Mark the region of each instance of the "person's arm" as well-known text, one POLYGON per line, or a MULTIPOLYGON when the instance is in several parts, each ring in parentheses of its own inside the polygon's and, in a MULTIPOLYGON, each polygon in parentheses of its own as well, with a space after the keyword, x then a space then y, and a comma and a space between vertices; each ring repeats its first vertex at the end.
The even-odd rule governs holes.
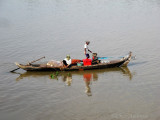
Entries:
POLYGON ((89 52, 92 53, 92 51, 88 49, 89 52))

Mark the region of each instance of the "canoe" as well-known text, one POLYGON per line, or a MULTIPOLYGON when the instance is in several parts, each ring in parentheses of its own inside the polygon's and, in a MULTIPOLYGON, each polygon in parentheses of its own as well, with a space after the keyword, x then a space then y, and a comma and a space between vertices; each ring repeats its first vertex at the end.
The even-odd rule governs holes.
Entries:
POLYGON ((112 60, 101 63, 96 64, 88 66, 80 66, 74 65, 69 68, 55 67, 47 66, 47 64, 30 64, 26 65, 20 64, 16 62, 15 64, 20 68, 27 71, 72 71, 87 70, 99 69, 112 68, 117 67, 126 66, 128 65, 130 61, 132 56, 132 52, 128 52, 130 53, 128 55, 123 57, 123 58, 116 60, 112 60))

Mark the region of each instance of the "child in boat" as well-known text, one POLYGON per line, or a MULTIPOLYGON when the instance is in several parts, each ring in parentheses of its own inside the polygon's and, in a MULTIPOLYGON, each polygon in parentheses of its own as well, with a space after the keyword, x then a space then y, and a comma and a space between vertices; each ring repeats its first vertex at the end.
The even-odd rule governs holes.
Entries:
POLYGON ((86 59, 83 59, 83 62, 84 66, 92 65, 92 60, 88 58, 90 57, 89 54, 86 54, 86 59))
POLYGON ((100 63, 100 60, 98 60, 97 53, 92 53, 92 64, 96 64, 100 63))

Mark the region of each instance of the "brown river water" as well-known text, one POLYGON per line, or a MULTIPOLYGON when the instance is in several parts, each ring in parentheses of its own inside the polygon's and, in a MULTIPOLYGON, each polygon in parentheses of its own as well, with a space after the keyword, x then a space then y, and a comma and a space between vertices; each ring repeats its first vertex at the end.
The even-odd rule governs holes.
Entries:
POLYGON ((160 120, 160 70, 160 0, 0 0, 0 120, 160 120), (73 58, 84 59, 83 47, 86 40, 92 41, 88 48, 102 57, 108 56, 112 57, 125 55, 131 50, 136 59, 131 61, 127 68, 120 68, 96 70, 68 72, 28 72, 20 69, 13 73, 8 72, 18 67, 13 62, 17 62, 25 64, 43 56, 47 57, 39 62, 46 62, 49 60, 63 60, 68 53, 73 58))

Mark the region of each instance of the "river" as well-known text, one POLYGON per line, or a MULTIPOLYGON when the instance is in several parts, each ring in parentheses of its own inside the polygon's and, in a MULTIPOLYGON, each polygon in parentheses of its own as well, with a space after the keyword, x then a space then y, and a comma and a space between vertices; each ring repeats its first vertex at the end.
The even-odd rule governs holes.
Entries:
POLYGON ((160 0, 1 0, 0 3, 0 119, 3 120, 160 120, 160 98, 159 94, 160 88, 160 67, 160 53, 159 55, 160 47, 160 0), (131 50, 136 59, 131 61, 127 68, 120 68, 71 72, 28 72, 20 69, 13 73, 8 72, 18 67, 13 62, 17 62, 25 64, 43 56, 47 57, 39 62, 46 62, 50 60, 63 60, 68 53, 73 58, 84 59, 84 45, 86 40, 90 40, 89 48, 99 56, 103 57, 108 56, 112 57, 125 55, 131 50))

